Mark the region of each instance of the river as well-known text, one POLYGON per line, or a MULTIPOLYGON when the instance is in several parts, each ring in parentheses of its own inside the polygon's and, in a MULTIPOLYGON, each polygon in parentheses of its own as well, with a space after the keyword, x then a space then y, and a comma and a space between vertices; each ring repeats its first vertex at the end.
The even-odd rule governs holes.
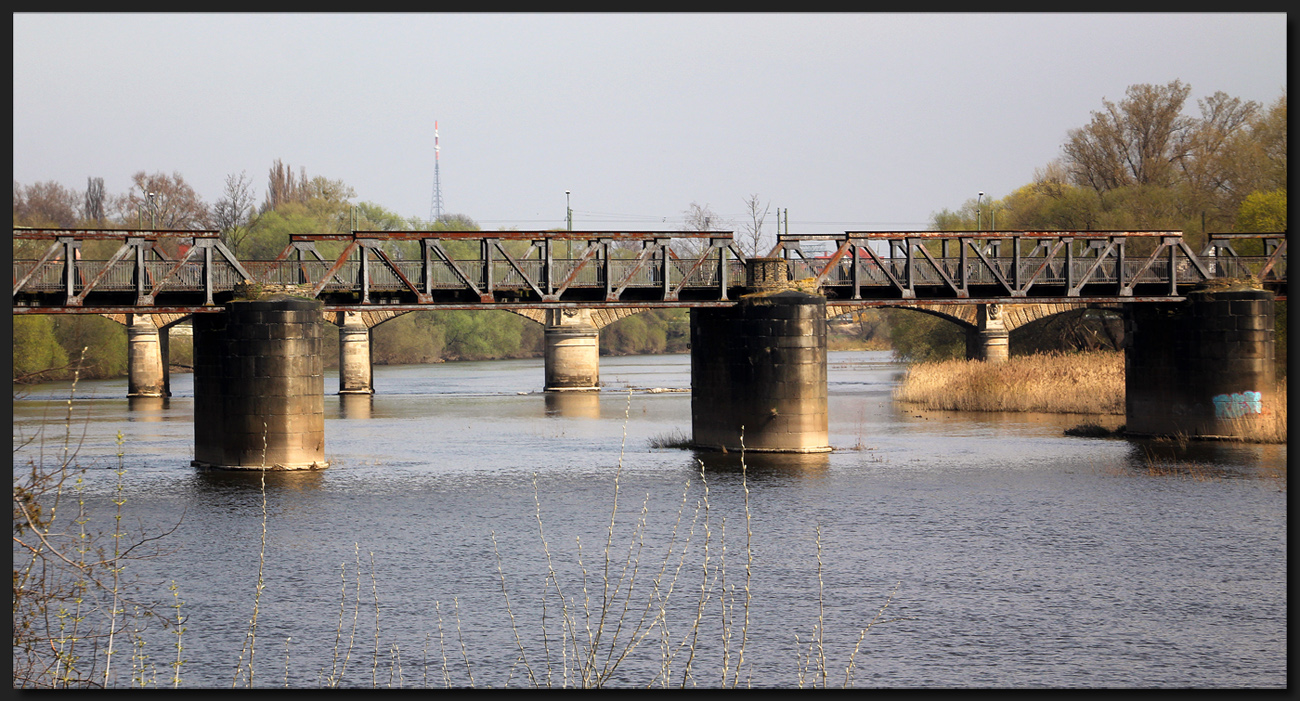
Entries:
MULTIPOLYGON (((181 687, 247 685, 249 623, 257 611, 252 661, 254 686, 573 686, 599 677, 609 686, 792 686, 929 687, 1284 687, 1287 683, 1287 447, 1066 437, 1063 430, 1098 417, 920 411, 893 403, 890 394, 903 370, 886 352, 830 352, 829 395, 831 454, 744 457, 650 447, 652 440, 690 434, 690 392, 690 377, 688 355, 603 357, 599 395, 544 395, 541 359, 375 367, 373 397, 339 397, 336 376, 325 379, 327 471, 236 475, 192 469, 193 395, 190 375, 175 375, 166 405, 127 401, 125 380, 79 382, 71 407, 79 465, 88 468, 82 492, 104 527, 112 523, 121 447, 123 523, 154 532, 179 523, 155 559, 130 562, 126 572, 169 615, 173 582, 183 605, 181 687)), ((15 476, 44 448, 47 458, 61 450, 70 386, 50 383, 14 395, 15 476)), ((138 664, 158 686, 171 686, 176 636, 154 624, 144 631, 138 664)), ((130 684, 130 655, 120 654, 114 684, 130 684)))

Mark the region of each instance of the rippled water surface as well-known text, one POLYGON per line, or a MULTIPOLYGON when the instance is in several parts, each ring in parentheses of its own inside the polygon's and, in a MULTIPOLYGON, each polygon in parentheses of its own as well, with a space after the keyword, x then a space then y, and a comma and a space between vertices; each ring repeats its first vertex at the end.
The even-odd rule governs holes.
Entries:
MULTIPOLYGON (((332 467, 319 473, 268 473, 263 494, 261 475, 198 472, 191 467, 193 394, 189 376, 176 374, 166 406, 127 402, 125 381, 80 382, 72 406, 80 463, 89 468, 85 491, 101 519, 110 519, 121 431, 127 523, 155 530, 180 521, 161 557, 129 566, 156 598, 172 601, 166 586, 174 581, 185 603, 183 686, 223 687, 233 681, 256 603, 258 616, 253 659, 255 685, 317 686, 341 675, 343 686, 580 684, 573 651, 599 633, 603 651, 644 635, 608 676, 609 685, 664 684, 697 686, 731 684, 744 641, 739 683, 760 686, 815 684, 843 685, 852 658, 852 684, 881 687, 1285 687, 1287 676, 1286 446, 1169 443, 1066 437, 1062 430, 1099 417, 931 412, 895 405, 889 396, 903 369, 883 353, 832 352, 829 378, 832 454, 813 456, 746 456, 743 477, 740 457, 649 447, 652 439, 690 435, 690 393, 690 380, 689 356, 602 358, 599 395, 546 395, 541 360, 376 367, 374 398, 339 397, 335 377, 326 381, 326 451, 332 467), (265 507, 264 590, 256 596, 265 507), (635 625, 662 613, 667 625, 635 625), (601 623, 601 600, 613 601, 601 623)), ((15 469, 62 448, 68 386, 47 384, 14 399, 15 446, 15 469)), ((160 684, 169 684, 174 635, 145 631, 160 684)))

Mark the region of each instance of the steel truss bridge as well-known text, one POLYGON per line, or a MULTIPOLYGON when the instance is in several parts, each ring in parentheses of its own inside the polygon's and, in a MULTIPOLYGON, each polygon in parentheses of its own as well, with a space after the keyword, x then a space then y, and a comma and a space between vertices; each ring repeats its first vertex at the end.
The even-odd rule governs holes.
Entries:
MULTIPOLYGON (((746 257, 728 232, 505 231, 370 231, 292 235, 289 244, 274 260, 239 260, 212 230, 35 229, 14 227, 13 314, 98 313, 195 313, 219 311, 241 285, 297 286, 294 293, 321 299, 326 311, 456 309, 636 308, 729 306, 746 292, 746 257), (93 247, 104 257, 93 259, 81 252, 93 247)), ((817 289, 836 305, 1171 302, 1181 300, 1190 288, 1216 278, 1251 279, 1286 299, 1286 233, 1208 235, 1205 248, 1195 253, 1176 231, 916 231, 781 235, 768 257, 785 259, 792 282, 817 289)))

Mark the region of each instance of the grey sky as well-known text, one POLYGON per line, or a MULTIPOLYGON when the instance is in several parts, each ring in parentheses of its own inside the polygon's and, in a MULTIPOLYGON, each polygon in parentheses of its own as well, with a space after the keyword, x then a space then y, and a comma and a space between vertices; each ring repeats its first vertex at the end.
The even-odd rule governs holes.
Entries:
POLYGON ((179 171, 210 204, 220 197, 226 175, 246 171, 262 196, 273 160, 350 184, 358 196, 406 216, 428 217, 432 196, 434 120, 440 126, 442 191, 446 211, 468 215, 487 228, 537 229, 564 226, 565 190, 569 189, 577 229, 676 229, 691 202, 707 205, 740 227, 749 194, 789 210, 791 232, 926 228, 932 212, 957 208, 981 190, 997 198, 1030 181, 1035 171, 1057 156, 1068 129, 1084 125, 1105 99, 1119 101, 1128 85, 1182 80, 1193 88, 1188 105, 1217 91, 1268 105, 1282 95, 1287 81, 1287 16, 1276 14, 615 14, 139 15, 15 14, 13 20, 14 180, 25 185, 50 179, 83 191, 88 176, 103 177, 109 193, 124 193, 134 171, 179 171))

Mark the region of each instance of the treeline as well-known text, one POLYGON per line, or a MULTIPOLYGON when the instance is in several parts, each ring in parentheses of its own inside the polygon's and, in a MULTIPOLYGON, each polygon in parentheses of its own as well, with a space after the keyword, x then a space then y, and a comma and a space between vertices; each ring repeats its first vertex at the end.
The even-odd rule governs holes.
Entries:
MULTIPOLYGON (((1061 156, 1034 172, 1032 181, 1000 199, 975 199, 932 215, 935 230, 1014 229, 1046 230, 1139 229, 1181 230, 1196 249, 1209 231, 1284 231, 1287 225, 1286 94, 1267 106, 1218 93, 1197 102, 1197 115, 1186 114, 1190 86, 1174 81, 1166 85, 1133 85, 1118 104, 1105 100, 1086 125, 1068 131, 1061 156)), ((107 193, 102 178, 89 177, 84 192, 51 182, 12 186, 14 226, 200 229, 215 229, 240 259, 269 259, 281 253, 294 233, 341 233, 353 230, 480 230, 466 214, 448 214, 433 222, 402 216, 373 202, 356 202, 356 192, 342 180, 310 175, 276 160, 267 171, 265 190, 260 197, 246 172, 228 176, 220 199, 209 206, 178 173, 135 173, 127 193, 107 193)), ((375 328, 373 357, 377 363, 412 363, 536 356, 542 354, 542 329, 538 324, 506 312, 434 311, 410 313, 375 328)), ((85 348, 84 377, 118 377, 126 372, 125 328, 94 315, 14 317, 14 378, 31 380, 64 377, 85 348)), ((852 324, 835 324, 841 347, 888 347, 907 360, 955 358, 965 354, 965 336, 957 326, 931 315, 903 310, 877 310, 858 315, 852 324)), ((1011 333, 1012 354, 1052 350, 1090 350, 1120 347, 1123 329, 1115 315, 1099 311, 1060 316, 1011 333)), ((601 352, 616 354, 684 352, 689 346, 689 322, 686 310, 653 310, 626 318, 601 330, 601 352)), ((752 217, 741 229, 748 249, 759 250, 765 209, 754 194, 747 201, 752 217)), ((693 202, 686 214, 684 228, 707 228, 721 219, 693 202)), ((117 244, 87 242, 86 258, 108 258, 117 244)), ((1285 304, 1278 304, 1278 358, 1285 359, 1285 304)), ((14 241, 15 258, 38 257, 38 244, 14 241)), ((477 256, 468 243, 452 255, 477 256)), ((418 255, 412 243, 397 255, 418 255)))

